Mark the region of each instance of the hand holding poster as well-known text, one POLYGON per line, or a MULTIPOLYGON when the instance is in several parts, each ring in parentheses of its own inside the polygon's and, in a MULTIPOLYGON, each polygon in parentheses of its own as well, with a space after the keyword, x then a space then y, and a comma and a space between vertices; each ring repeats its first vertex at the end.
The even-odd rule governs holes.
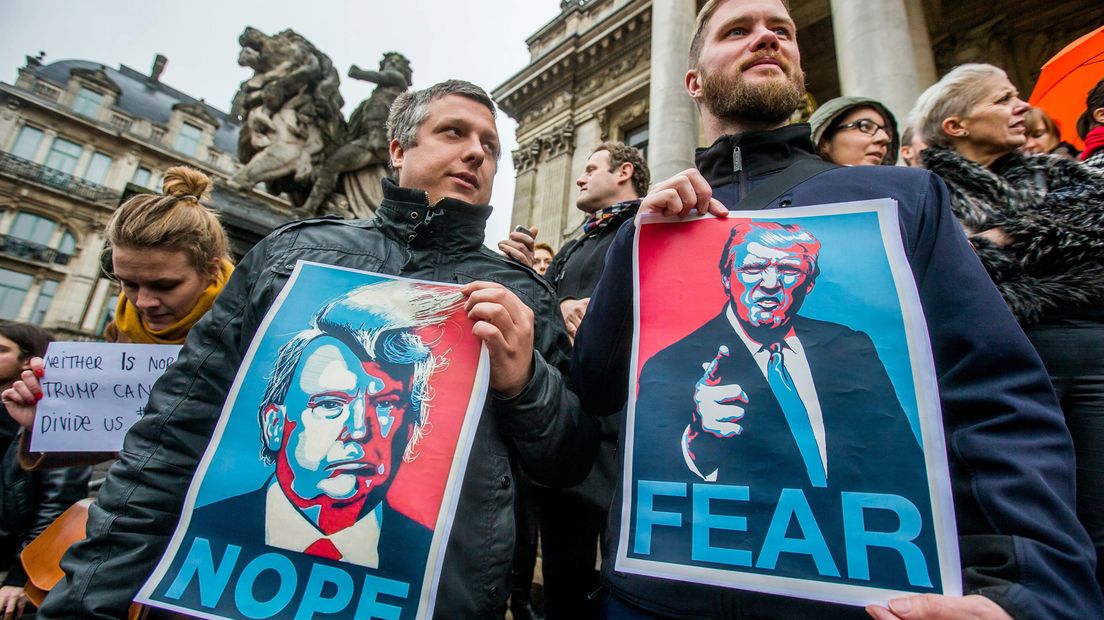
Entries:
POLYGON ((905 593, 961 594, 957 545, 936 379, 921 308, 901 244, 894 203, 882 201, 732 214, 728 217, 675 221, 643 218, 636 235, 636 330, 632 366, 638 391, 629 395, 621 534, 615 566, 617 571, 854 605, 881 602, 905 593))
POLYGON ((466 315, 458 286, 423 282, 300 262, 259 328, 233 384, 214 435, 191 486, 179 526, 159 566, 139 594, 137 601, 203 618, 294 618, 324 614, 361 618, 422 618, 432 616, 435 589, 471 442, 487 391, 487 356, 466 315))
POLYGON ((67 451, 72 452, 108 452, 120 450, 127 431, 142 415, 154 382, 176 359, 180 345, 159 345, 79 342, 52 342, 43 358, 45 375, 39 380, 43 396, 37 407, 30 449, 37 452, 67 451))

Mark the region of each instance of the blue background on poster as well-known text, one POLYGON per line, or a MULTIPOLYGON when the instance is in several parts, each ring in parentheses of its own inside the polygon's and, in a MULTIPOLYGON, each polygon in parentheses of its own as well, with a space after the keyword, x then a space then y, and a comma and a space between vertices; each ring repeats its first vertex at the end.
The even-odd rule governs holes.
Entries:
POLYGON ((225 498, 253 491, 259 488, 274 471, 261 460, 261 436, 258 424, 258 407, 263 397, 270 371, 281 346, 299 332, 309 327, 312 318, 325 301, 339 296, 354 288, 387 280, 381 277, 361 272, 347 271, 304 263, 299 277, 268 329, 266 337, 257 350, 235 401, 235 406, 221 440, 221 446, 238 445, 255 446, 255 449, 239 450, 219 449, 214 456, 197 495, 196 508, 225 498))
POLYGON ((812 233, 822 244, 819 262, 821 274, 799 313, 807 317, 838 323, 866 333, 873 341, 892 382, 915 435, 920 437, 915 389, 898 293, 883 244, 876 212, 859 213, 778 219, 782 223, 798 224, 812 233))

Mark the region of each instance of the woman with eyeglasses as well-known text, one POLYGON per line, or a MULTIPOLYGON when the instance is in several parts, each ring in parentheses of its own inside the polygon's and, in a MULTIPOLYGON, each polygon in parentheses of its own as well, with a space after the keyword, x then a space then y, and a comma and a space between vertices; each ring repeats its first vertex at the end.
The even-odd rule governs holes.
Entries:
MULTIPOLYGON (((1028 108, 1003 70, 989 64, 967 64, 956 68, 922 94, 910 116, 929 147, 921 154, 926 167, 943 178, 951 194, 952 208, 985 267, 1047 367, 1073 439, 1077 468, 1077 510, 1100 555, 1104 558, 1104 354, 1104 200, 1104 177, 1077 163, 1054 155, 1031 155, 1020 150, 1028 139, 1025 118, 1028 108)), ((1097 579, 1104 585, 1104 562, 1097 565, 1097 579)), ((991 412, 1012 415, 1016 412, 991 412)))
POLYGON ((899 139, 896 122, 892 114, 883 104, 875 100, 859 97, 839 97, 823 104, 814 112, 810 119, 812 139, 821 157, 827 161, 841 165, 853 166, 860 165, 894 165, 898 157, 899 139))

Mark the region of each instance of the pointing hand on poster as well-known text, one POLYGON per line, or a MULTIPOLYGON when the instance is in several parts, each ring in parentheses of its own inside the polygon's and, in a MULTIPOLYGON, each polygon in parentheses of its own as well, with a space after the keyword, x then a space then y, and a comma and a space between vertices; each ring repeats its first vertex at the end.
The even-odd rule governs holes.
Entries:
POLYGON ((653 186, 639 207, 638 214, 658 214, 668 217, 677 217, 689 215, 695 210, 701 215, 710 214, 720 217, 726 217, 729 211, 722 203, 712 197, 712 188, 700 172, 694 168, 690 168, 664 181, 653 186))
POLYGON ((980 595, 969 595, 960 597, 929 594, 894 599, 889 602, 888 608, 877 605, 866 606, 867 613, 876 620, 1012 620, 1011 616, 992 600, 980 595))
POLYGON ((745 409, 742 405, 748 404, 748 396, 739 384, 723 384, 719 369, 720 361, 729 356, 728 346, 720 345, 717 353, 712 362, 702 364, 704 373, 695 386, 695 423, 704 431, 721 438, 728 438, 742 433, 743 428, 738 422, 745 416, 745 409))
POLYGON ((490 387, 503 396, 511 397, 519 393, 529 381, 532 375, 534 328, 534 313, 514 293, 497 283, 477 281, 463 286, 460 291, 466 296, 465 310, 471 320, 476 321, 472 333, 487 344, 490 361, 490 387))
POLYGON ((42 357, 32 357, 29 361, 30 369, 22 371, 20 380, 15 381, 10 388, 4 390, 0 397, 10 416, 24 428, 28 430, 33 428, 38 401, 42 398, 42 390, 38 379, 44 376, 44 363, 42 357))

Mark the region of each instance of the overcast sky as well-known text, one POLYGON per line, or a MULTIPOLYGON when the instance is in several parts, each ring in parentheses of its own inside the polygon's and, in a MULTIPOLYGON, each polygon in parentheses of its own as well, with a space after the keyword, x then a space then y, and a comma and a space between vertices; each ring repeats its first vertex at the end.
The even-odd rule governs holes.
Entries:
MULTIPOLYGON (((376 69, 384 51, 400 51, 411 60, 415 89, 452 77, 469 80, 491 91, 524 67, 530 58, 524 40, 560 13, 558 0, 401 0, 397 2, 333 0, 212 1, 165 2, 157 0, 0 0, 0 82, 13 83, 26 55, 46 51, 46 62, 73 58, 91 60, 116 68, 122 63, 147 74, 158 52, 169 58, 161 80, 226 112, 240 82, 250 77, 251 71, 237 65, 239 34, 248 24, 270 34, 291 27, 332 59, 341 76, 346 117, 375 85, 345 77, 350 64, 376 69)), ((487 231, 490 245, 508 232, 514 185, 511 152, 516 147, 514 122, 500 113, 499 128, 504 148, 492 198, 495 211, 487 231)))

